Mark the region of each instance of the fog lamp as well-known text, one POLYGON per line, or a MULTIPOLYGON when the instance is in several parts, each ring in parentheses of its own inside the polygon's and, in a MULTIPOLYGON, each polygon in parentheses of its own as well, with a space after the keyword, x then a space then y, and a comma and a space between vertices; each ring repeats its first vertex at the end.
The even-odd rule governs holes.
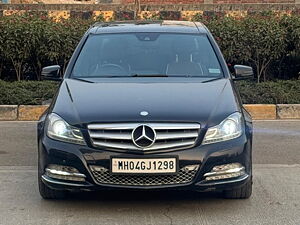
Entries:
POLYGON ((245 174, 245 167, 243 166, 239 163, 230 163, 232 164, 227 164, 215 166, 211 171, 212 172, 205 173, 204 176, 206 181, 212 181, 217 180, 228 179, 237 177, 241 176, 245 174))
POLYGON ((86 177, 84 174, 79 173, 79 172, 76 168, 68 166, 64 166, 60 165, 51 164, 44 170, 46 171, 45 174, 49 177, 56 179, 66 180, 73 181, 84 182, 86 177))
POLYGON ((187 166, 186 166, 183 168, 186 172, 191 171, 193 171, 198 170, 199 166, 200 165, 189 165, 187 166))

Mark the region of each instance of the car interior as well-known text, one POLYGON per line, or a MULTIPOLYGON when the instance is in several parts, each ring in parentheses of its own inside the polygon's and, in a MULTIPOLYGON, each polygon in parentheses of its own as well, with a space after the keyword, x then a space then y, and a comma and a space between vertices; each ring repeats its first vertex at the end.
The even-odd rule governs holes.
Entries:
POLYGON ((143 33, 141 34, 125 34, 95 35, 89 38, 81 52, 78 58, 73 71, 74 76, 84 77, 119 76, 145 75, 188 76, 220 76, 221 71, 219 63, 211 46, 206 36, 195 35, 163 34, 151 33, 147 34, 143 33), (94 47, 99 45, 99 49, 94 47))

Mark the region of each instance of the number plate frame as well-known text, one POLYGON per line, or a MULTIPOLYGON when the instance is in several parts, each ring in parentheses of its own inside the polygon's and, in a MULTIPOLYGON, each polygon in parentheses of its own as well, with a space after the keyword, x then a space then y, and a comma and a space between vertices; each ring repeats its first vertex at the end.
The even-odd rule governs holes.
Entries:
POLYGON ((145 156, 132 156, 134 157, 128 156, 111 156, 110 159, 110 167, 109 171, 111 175, 123 175, 142 176, 148 176, 167 175, 175 175, 178 173, 179 169, 179 161, 178 156, 174 155, 170 155, 172 156, 153 156, 149 157, 145 156), (132 159, 136 160, 141 159, 139 160, 146 159, 168 159, 175 159, 175 164, 176 162, 175 168, 175 172, 149 173, 139 173, 121 172, 112 172, 112 163, 114 158, 121 159, 132 159))

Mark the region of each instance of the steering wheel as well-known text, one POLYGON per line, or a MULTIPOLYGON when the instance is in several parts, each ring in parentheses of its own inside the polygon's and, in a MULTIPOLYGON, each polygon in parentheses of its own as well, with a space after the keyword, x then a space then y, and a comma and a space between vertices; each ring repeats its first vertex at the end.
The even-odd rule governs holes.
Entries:
POLYGON ((108 64, 105 64, 100 66, 101 70, 105 71, 103 70, 109 71, 114 73, 127 74, 128 74, 128 72, 125 68, 120 65, 116 64, 111 64, 112 63, 108 64))

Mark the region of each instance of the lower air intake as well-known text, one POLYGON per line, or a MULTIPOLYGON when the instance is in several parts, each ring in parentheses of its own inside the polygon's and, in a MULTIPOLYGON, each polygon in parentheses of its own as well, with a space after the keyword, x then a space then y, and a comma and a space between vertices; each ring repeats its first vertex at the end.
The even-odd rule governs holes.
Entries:
POLYGON ((91 170, 94 177, 99 184, 119 185, 134 186, 153 186, 170 185, 183 184, 190 183, 193 179, 198 171, 199 165, 194 165, 192 166, 187 166, 180 169, 176 175, 146 175, 142 176, 138 175, 114 175, 110 174, 109 170, 103 167, 97 166, 90 166, 91 170))

